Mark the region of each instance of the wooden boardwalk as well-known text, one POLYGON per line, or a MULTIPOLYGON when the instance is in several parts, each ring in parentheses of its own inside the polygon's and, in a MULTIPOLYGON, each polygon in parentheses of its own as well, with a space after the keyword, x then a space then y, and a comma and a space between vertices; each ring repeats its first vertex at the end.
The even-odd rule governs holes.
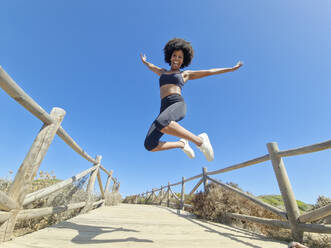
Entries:
POLYGON ((218 247, 227 248, 284 248, 288 246, 286 243, 269 240, 241 229, 238 229, 221 224, 197 220, 185 212, 178 214, 176 210, 158 206, 121 204, 113 207, 103 207, 48 228, 20 237, 8 242, 0 244, 0 247, 7 248, 41 248, 56 247, 60 248, 83 247, 139 247, 167 247, 172 248, 177 247, 183 248, 187 247, 212 248, 218 247))

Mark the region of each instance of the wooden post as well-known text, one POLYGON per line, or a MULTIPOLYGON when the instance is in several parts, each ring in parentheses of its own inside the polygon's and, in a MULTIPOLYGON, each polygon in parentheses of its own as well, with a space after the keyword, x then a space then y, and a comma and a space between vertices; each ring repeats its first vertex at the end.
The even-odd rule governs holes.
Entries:
MULTIPOLYGON (((13 202, 17 204, 18 209, 22 208, 24 199, 29 189, 33 179, 38 170, 43 159, 47 152, 50 145, 53 140, 56 133, 65 115, 65 111, 60 108, 53 108, 50 114, 53 120, 53 123, 48 125, 44 124, 39 132, 30 149, 18 171, 15 177, 14 181, 10 187, 8 192, 8 196, 13 202)), ((17 208, 11 211, 12 215, 8 220, 1 225, 0 230, 0 242, 7 241, 11 239, 15 224, 18 212, 17 208)))
POLYGON ((93 206, 92 197, 94 186, 97 175, 99 171, 99 167, 101 163, 102 156, 98 155, 96 157, 96 161, 97 163, 93 166, 95 166, 98 168, 92 172, 91 171, 89 182, 87 188, 87 199, 86 204, 82 210, 81 212, 84 213, 86 213, 91 210, 93 206))
POLYGON ((168 182, 168 188, 167 201, 167 207, 171 206, 170 205, 170 182, 168 182))
POLYGON ((289 222, 291 227, 293 239, 297 241, 302 242, 303 236, 303 232, 298 227, 298 219, 300 215, 295 197, 289 180, 285 166, 281 157, 276 154, 280 151, 276 142, 266 144, 269 152, 273 167, 278 183, 282 196, 287 213, 289 222))
POLYGON ((184 210, 185 193, 185 177, 182 177, 182 182, 181 197, 181 204, 180 209, 184 210))
POLYGON ((161 185, 160 190, 159 196, 160 200, 159 205, 163 204, 162 203, 163 197, 163 188, 161 185))
POLYGON ((117 181, 115 177, 113 181, 114 181, 112 188, 112 192, 115 192, 116 190, 117 181))
POLYGON ((106 195, 109 191, 109 187, 112 177, 113 172, 111 169, 109 176, 108 176, 104 191, 106 195))
POLYGON ((152 189, 151 200, 152 205, 153 204, 154 196, 154 189, 152 189))
POLYGON ((97 177, 100 191, 102 199, 105 199, 105 195, 102 183, 100 172, 100 170, 98 170, 97 177))
POLYGON ((208 183, 207 174, 207 168, 205 167, 203 167, 203 181, 204 187, 204 191, 206 194, 208 190, 207 187, 208 183))

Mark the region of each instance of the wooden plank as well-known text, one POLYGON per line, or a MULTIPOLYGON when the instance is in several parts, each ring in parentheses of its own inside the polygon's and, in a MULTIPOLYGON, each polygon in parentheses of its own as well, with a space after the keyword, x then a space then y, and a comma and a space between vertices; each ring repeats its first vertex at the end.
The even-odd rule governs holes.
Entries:
POLYGON ((318 220, 327 216, 331 215, 331 204, 325 206, 312 211, 306 213, 301 215, 299 218, 299 221, 302 222, 311 222, 317 220, 318 220))
POLYGON ((288 219, 291 227, 292 235, 293 239, 299 241, 303 241, 303 232, 297 227, 299 215, 300 215, 296 200, 287 173, 285 166, 281 157, 277 154, 279 150, 277 142, 267 143, 267 146, 272 164, 277 180, 282 196, 287 213, 288 219))
POLYGON ((199 187, 203 182, 203 177, 191 191, 189 194, 190 195, 192 195, 199 187))
POLYGON ((77 181, 96 169, 96 167, 91 167, 89 169, 79 173, 76 175, 72 177, 60 182, 50 186, 46 188, 41 189, 35 192, 31 193, 26 196, 24 200, 23 205, 26 205, 36 200, 46 196, 50 194, 60 190, 65 187, 77 181))
POLYGON ((245 215, 234 213, 224 213, 228 216, 232 218, 240 219, 241 220, 255 222, 261 224, 274 226, 283 228, 288 229, 290 229, 290 226, 288 222, 272 219, 263 218, 259 217, 245 215))
POLYGON ((6 194, 5 193, 0 191, 0 210, 9 211, 13 209, 18 209, 19 207, 18 203, 16 202, 12 199, 6 194))
POLYGON ((316 152, 324 150, 329 149, 331 148, 331 140, 329 140, 324 142, 311 145, 297 148, 291 149, 284 151, 278 151, 277 154, 278 156, 283 157, 293 156, 316 152))
POLYGON ((285 219, 287 219, 287 214, 281 210, 275 207, 268 204, 257 198, 252 195, 246 193, 229 185, 223 183, 208 176, 207 178, 211 181, 221 186, 238 194, 252 201, 258 205, 271 211, 281 217, 285 219))
POLYGON ((227 172, 238 169, 253 165, 267 161, 270 159, 269 156, 269 154, 262 156, 251 160, 234 165, 221 169, 214 171, 208 172, 207 175, 213 175, 227 172))

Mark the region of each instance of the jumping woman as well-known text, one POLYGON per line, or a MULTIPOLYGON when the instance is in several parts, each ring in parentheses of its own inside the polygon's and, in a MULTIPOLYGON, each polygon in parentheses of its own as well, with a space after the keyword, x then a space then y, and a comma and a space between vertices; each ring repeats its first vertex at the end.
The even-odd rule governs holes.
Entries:
POLYGON ((186 105, 181 93, 183 85, 189 80, 197 79, 208 76, 234 71, 241 67, 242 63, 238 61, 237 65, 231 68, 219 68, 206 70, 194 71, 189 70, 181 71, 180 69, 189 65, 194 55, 193 49, 190 43, 180 38, 174 38, 165 45, 164 50, 165 62, 170 65, 170 69, 166 70, 146 61, 146 55, 141 54, 141 60, 148 68, 159 76, 160 95, 161 101, 160 113, 151 126, 147 134, 144 144, 146 149, 153 152, 177 148, 181 148, 186 153, 189 158, 194 158, 195 154, 193 150, 189 145, 188 141, 194 142, 204 155, 208 161, 213 161, 214 157, 213 149, 207 134, 203 133, 195 135, 177 123, 183 119, 186 113, 186 105), (176 142, 164 142, 159 140, 164 134, 175 136, 181 139, 176 142))

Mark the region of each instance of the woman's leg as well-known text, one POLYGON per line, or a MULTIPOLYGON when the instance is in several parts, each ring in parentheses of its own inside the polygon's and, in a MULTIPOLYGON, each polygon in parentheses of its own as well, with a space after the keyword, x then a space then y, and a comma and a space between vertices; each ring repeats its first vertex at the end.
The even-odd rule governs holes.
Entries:
POLYGON ((167 142, 159 141, 159 142, 156 148, 152 149, 151 151, 153 152, 167 150, 177 148, 184 148, 184 143, 180 141, 174 142, 167 142))
POLYGON ((180 141, 174 142, 167 142, 159 141, 162 136, 163 136, 163 133, 156 129, 155 123, 153 123, 150 128, 146 136, 145 143, 144 142, 145 147, 148 151, 152 151, 152 152, 165 150, 177 148, 182 148, 184 147, 184 143, 180 141))
POLYGON ((181 138, 188 140, 194 143, 198 146, 201 146, 202 142, 203 142, 202 139, 189 131, 176 122, 175 121, 171 121, 168 126, 167 126, 160 130, 163 133, 181 138))

